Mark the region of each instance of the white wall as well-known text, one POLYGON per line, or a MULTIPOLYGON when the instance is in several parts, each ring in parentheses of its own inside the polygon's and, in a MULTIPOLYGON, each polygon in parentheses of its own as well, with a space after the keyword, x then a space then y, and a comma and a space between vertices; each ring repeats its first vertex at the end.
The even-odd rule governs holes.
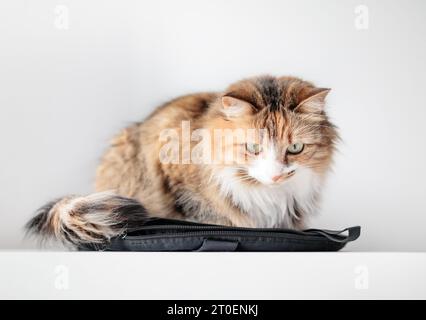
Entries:
POLYGON ((3 0, 0 5, 0 248, 29 247, 31 243, 21 241, 23 225, 36 208, 51 198, 70 193, 91 192, 96 164, 110 137, 120 128, 147 115, 158 104, 181 94, 203 90, 219 90, 242 77, 265 73, 300 76, 319 85, 333 88, 329 101, 329 112, 340 128, 344 142, 324 195, 322 213, 311 222, 314 227, 338 228, 358 224, 364 227, 362 238, 350 247, 354 250, 388 250, 403 251, 426 250, 425 213, 426 150, 422 137, 426 136, 424 79, 426 68, 426 2, 422 0, 401 1, 377 0, 267 1, 227 0, 203 1, 190 0, 170 1, 85 1, 81 0, 43 1, 3 0), (355 6, 366 3, 370 14, 369 30, 356 30, 355 25, 355 6), (58 4, 69 7, 69 29, 58 29, 55 24, 55 8, 58 4))

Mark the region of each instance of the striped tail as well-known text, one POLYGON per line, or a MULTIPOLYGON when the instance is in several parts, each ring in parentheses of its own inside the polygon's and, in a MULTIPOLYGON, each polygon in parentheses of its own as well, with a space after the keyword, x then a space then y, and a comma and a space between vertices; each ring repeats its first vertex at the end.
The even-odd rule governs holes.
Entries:
POLYGON ((106 192, 96 193, 86 196, 69 196, 50 202, 42 207, 37 211, 36 216, 27 223, 26 228, 29 233, 40 236, 42 240, 48 240, 52 239, 62 242, 65 246, 76 248, 85 244, 97 244, 101 245, 109 242, 111 238, 124 234, 127 228, 142 225, 147 219, 146 211, 141 203, 133 199, 124 197, 106 192))

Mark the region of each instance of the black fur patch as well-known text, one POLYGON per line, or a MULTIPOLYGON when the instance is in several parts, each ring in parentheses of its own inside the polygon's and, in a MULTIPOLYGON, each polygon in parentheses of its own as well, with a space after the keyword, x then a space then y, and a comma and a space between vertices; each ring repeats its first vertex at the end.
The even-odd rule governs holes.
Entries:
POLYGON ((38 209, 35 216, 25 225, 25 230, 26 228, 27 232, 34 233, 50 233, 49 229, 46 225, 48 218, 50 210, 54 207, 54 205, 60 201, 62 199, 57 199, 52 201, 51 201, 46 204, 38 209))
POLYGON ((257 80, 257 86, 260 93, 263 99, 263 103, 268 107, 271 112, 279 110, 282 105, 282 90, 277 81, 274 77, 266 76, 257 80))
POLYGON ((143 205, 138 201, 133 199, 120 196, 116 196, 116 198, 118 205, 113 208, 112 212, 120 217, 125 224, 127 228, 135 228, 139 227, 145 223, 148 218, 147 211, 143 205))

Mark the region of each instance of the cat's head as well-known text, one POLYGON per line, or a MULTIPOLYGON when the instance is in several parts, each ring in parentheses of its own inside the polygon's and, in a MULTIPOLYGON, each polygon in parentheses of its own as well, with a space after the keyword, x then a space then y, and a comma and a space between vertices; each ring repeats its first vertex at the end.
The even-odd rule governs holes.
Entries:
POLYGON ((234 162, 226 167, 232 168, 235 176, 244 183, 258 184, 275 186, 283 184, 305 171, 322 174, 329 168, 338 135, 335 127, 328 119, 325 109, 325 99, 330 90, 316 87, 309 83, 296 78, 264 76, 241 81, 230 86, 219 99, 216 106, 216 126, 234 129, 255 129, 258 134, 254 135, 246 135, 245 141, 232 141, 233 147, 232 152, 244 157, 245 161, 241 163, 234 162))

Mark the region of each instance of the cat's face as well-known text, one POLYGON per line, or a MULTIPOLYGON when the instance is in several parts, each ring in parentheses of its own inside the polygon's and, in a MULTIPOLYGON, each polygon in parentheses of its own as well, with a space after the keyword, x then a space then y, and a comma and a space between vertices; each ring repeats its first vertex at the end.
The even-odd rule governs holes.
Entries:
POLYGON ((246 161, 232 164, 234 174, 242 183, 278 186, 294 179, 297 175, 307 171, 319 174, 323 173, 329 168, 336 141, 338 137, 335 127, 330 123, 324 111, 324 100, 329 90, 317 88, 306 82, 293 78, 281 78, 266 77, 250 80, 246 80, 230 87, 228 91, 222 98, 222 107, 227 125, 235 129, 255 129, 256 135, 246 135, 245 141, 233 141, 234 152, 246 161))

